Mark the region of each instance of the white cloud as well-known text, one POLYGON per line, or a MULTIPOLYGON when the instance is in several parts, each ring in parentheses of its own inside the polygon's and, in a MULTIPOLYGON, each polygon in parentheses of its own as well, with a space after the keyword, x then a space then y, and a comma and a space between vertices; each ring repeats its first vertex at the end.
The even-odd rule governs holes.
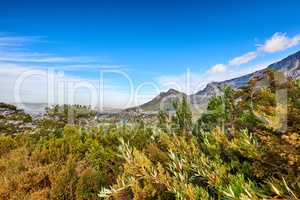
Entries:
POLYGON ((274 33, 271 38, 267 39, 263 45, 259 45, 256 50, 248 52, 241 56, 236 57, 227 62, 229 64, 217 64, 212 67, 203 74, 199 74, 187 73, 179 75, 168 76, 164 76, 158 77, 158 81, 163 87, 174 88, 181 91, 185 92, 189 94, 195 93, 204 87, 209 83, 214 81, 218 81, 218 82, 234 78, 251 73, 255 71, 260 70, 266 67, 270 64, 274 62, 274 60, 271 62, 266 62, 253 66, 248 66, 244 68, 241 68, 240 65, 248 63, 256 58, 260 55, 264 53, 273 53, 278 51, 282 51, 291 47, 298 45, 300 42, 300 34, 293 37, 292 38, 288 37, 286 33, 274 33))
POLYGON ((256 45, 258 46, 256 50, 244 54, 244 55, 236 57, 229 61, 229 65, 234 66, 238 66, 247 63, 251 61, 261 54, 264 53, 274 53, 280 51, 282 51, 297 45, 300 43, 300 34, 296 35, 292 38, 288 37, 286 33, 281 33, 279 32, 274 34, 262 44, 256 45))
POLYGON ((226 66, 223 64, 217 64, 213 66, 209 71, 211 73, 219 73, 227 71, 226 70, 226 66))
MULTIPOLYGON (((118 65, 108 66, 99 65, 88 63, 95 60, 88 57, 68 57, 25 50, 21 47, 32 40, 24 38, 5 38, 0 35, 0 61, 0 93, 5 95, 0 95, 0 101, 15 102, 14 95, 14 90, 15 80, 24 72, 33 69, 42 74, 45 73, 45 69, 50 67, 62 70, 80 71, 102 68, 118 68, 123 67, 118 65)), ((258 65, 241 68, 239 66, 249 62, 258 56, 263 53, 270 53, 283 50, 298 44, 300 40, 300 35, 289 38, 284 33, 276 33, 262 45, 255 50, 232 59, 226 64, 217 64, 203 74, 196 74, 189 71, 183 74, 170 76, 161 76, 157 78, 160 85, 157 87, 164 89, 173 88, 191 94, 203 89, 207 84, 213 81, 222 81, 238 77, 266 67, 265 63, 258 65)), ((21 93, 24 101, 35 102, 43 102, 47 101, 49 90, 46 77, 34 77, 27 80, 22 86, 21 93)), ((118 81, 116 85, 109 82, 105 87, 103 92, 104 96, 103 102, 104 106, 113 107, 123 107, 130 100, 129 85, 124 86, 118 81)), ((65 75, 64 80, 69 83, 81 83, 90 84, 99 91, 99 80, 85 78, 81 78, 65 75)), ((76 103, 89 104, 89 91, 80 90, 76 95, 76 103)), ((56 93, 60 88, 57 85, 54 91, 57 100, 60 95, 56 93)), ((58 80, 60 80, 59 74, 53 76, 58 80)), ((129 106, 133 106, 137 102, 131 102, 129 106)), ((70 91, 65 91, 67 97, 70 91)), ((145 102, 147 99, 141 101, 145 102)))
POLYGON ((0 35, 0 47, 18 47, 22 46, 27 43, 29 43, 41 41, 42 38, 41 37, 37 37, 21 36, 12 36, 0 35))
POLYGON ((128 70, 127 66, 123 65, 107 65, 89 64, 66 64, 62 65, 52 65, 51 68, 53 69, 62 70, 66 72, 72 71, 72 72, 88 70, 89 71, 94 71, 98 73, 102 70, 128 70))
POLYGON ((130 84, 132 83, 127 83, 121 73, 114 75, 114 79, 105 77, 103 88, 100 89, 100 70, 97 74, 99 79, 95 78, 83 78, 81 72, 85 72, 88 70, 96 70, 113 69, 121 71, 121 65, 107 65, 97 64, 100 60, 95 57, 69 56, 62 56, 49 53, 42 53, 31 50, 29 44, 39 42, 39 37, 25 37, 7 36, 0 33, 0 94, 1 92, 0 101, 12 103, 16 103, 16 101, 45 103, 49 101, 48 97, 51 96, 54 98, 54 103, 72 103, 68 98, 70 94, 75 96, 74 103, 85 104, 96 104, 90 101, 91 90, 97 93, 96 105, 99 103, 105 107, 117 107, 132 106, 135 102, 131 101, 130 84), (15 98, 15 90, 16 82, 24 73, 35 74, 29 77, 23 82, 19 91, 17 91, 21 97, 19 100, 15 98), (73 95, 72 89, 59 86, 60 82, 70 85, 84 85, 88 87, 84 89, 80 88, 73 95), (53 76, 55 80, 55 86, 50 89, 48 76, 53 76), (76 72, 80 77, 71 76, 65 73, 61 78, 60 72, 76 72), (63 90, 64 96, 58 93, 63 90), (119 84, 121 79, 123 84, 119 84), (99 97, 102 92, 103 97, 99 97), (55 70, 59 70, 58 74, 55 70))
POLYGON ((72 56, 59 56, 51 54, 28 51, 24 51, 23 49, 13 49, 9 48, 5 47, 7 48, 0 48, 0 61, 9 62, 17 62, 24 63, 28 62, 35 63, 74 63, 74 62, 78 64, 83 63, 88 63, 97 61, 97 59, 92 57, 72 56))
POLYGON ((35 53, 31 52, 11 51, 10 51, 6 49, 4 50, 0 50, 0 61, 11 62, 41 62, 46 63, 65 62, 71 62, 72 60, 72 58, 63 57, 55 56, 47 54, 35 53))
POLYGON ((95 62, 99 60, 95 57, 73 56, 59 56, 54 54, 48 53, 44 53, 33 51, 28 49, 28 45, 33 43, 42 42, 42 37, 16 36, 9 36, 0 34, 0 61, 9 62, 17 62, 24 63, 29 62, 34 63, 32 62, 41 63, 74 63, 74 62, 78 64, 95 62))
POLYGON ((268 53, 272 53, 285 50, 285 49, 298 45, 300 41, 300 35, 297 35, 291 38, 288 37, 286 33, 282 33, 278 32, 279 33, 275 33, 270 39, 266 40, 264 44, 260 45, 259 46, 258 50, 264 52, 268 53))
POLYGON ((228 64, 236 66, 246 63, 247 63, 252 60, 256 58, 257 57, 257 53, 255 52, 249 52, 241 56, 237 57, 236 57, 228 62, 230 63, 228 64))
POLYGON ((270 60, 270 61, 257 64, 257 65, 248 66, 247 68, 242 68, 242 69, 238 66, 233 66, 230 68, 227 67, 226 70, 218 73, 211 73, 211 70, 209 70, 205 73, 201 74, 192 73, 188 70, 184 74, 168 76, 161 76, 157 78, 158 82, 164 89, 173 88, 188 94, 193 94, 204 88, 208 83, 215 82, 219 82, 239 77, 265 68, 278 60, 270 60))

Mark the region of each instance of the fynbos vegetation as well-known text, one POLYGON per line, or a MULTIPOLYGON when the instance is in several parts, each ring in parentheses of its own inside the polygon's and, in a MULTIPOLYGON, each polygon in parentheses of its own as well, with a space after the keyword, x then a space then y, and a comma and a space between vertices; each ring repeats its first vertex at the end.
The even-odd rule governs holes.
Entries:
POLYGON ((191 111, 185 96, 181 102, 174 103, 175 113, 171 115, 163 111, 159 112, 157 123, 147 123, 142 120, 129 124, 112 123, 108 124, 99 123, 94 126, 79 123, 81 119, 93 118, 96 114, 87 107, 71 106, 55 107, 49 110, 45 117, 39 120, 35 128, 26 130, 20 129, 16 130, 14 135, 4 131, 0 138, 0 199, 134 199, 138 200, 149 199, 252 199, 300 199, 300 84, 299 80, 278 81, 276 72, 266 71, 263 79, 258 76, 236 91, 227 86, 222 89, 223 96, 211 97, 207 110, 197 121, 193 121, 191 111), (286 91, 286 101, 279 101, 281 91, 286 91), (66 119, 69 111, 72 111, 72 123, 66 119), (263 81, 269 82, 268 86, 262 86, 263 81))

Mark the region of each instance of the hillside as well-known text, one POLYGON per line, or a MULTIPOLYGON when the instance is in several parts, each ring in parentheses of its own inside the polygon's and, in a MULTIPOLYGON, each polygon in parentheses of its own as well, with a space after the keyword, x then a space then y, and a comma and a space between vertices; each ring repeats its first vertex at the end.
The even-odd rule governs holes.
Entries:
MULTIPOLYGON (((275 83, 263 88, 255 86, 261 83, 255 79, 237 90, 226 87, 222 96, 213 97, 209 102, 208 109, 196 121, 192 120, 192 114, 185 100, 177 104, 173 117, 162 111, 157 115, 158 121, 149 121, 140 116, 138 122, 124 123, 100 121, 94 124, 81 122, 89 121, 95 116, 95 112, 86 107, 78 105, 68 106, 55 106, 47 110, 47 112, 32 129, 14 130, 13 134, 0 134, 0 166, 1 170, 0 185, 0 199, 99 199, 114 200, 149 199, 186 200, 235 199, 253 200, 266 199, 299 199, 300 195, 300 134, 300 80, 289 79, 286 83, 276 82, 275 77, 276 72, 268 71, 264 74, 268 81, 275 83), (277 88, 286 89, 288 100, 284 107, 277 105, 276 96, 277 88), (73 117, 73 124, 67 122, 73 117)), ((3 120, 15 120, 15 115, 24 114, 14 105, 0 104, 3 120)), ((163 94, 159 97, 169 96, 173 92, 175 96, 179 93, 172 90, 163 94)), ((213 92, 209 86, 207 91, 213 92)))
POLYGON ((153 111, 157 111, 160 109, 168 110, 172 109, 172 101, 177 100, 185 96, 187 97, 192 107, 194 112, 202 112, 206 109, 209 99, 213 96, 219 95, 221 93, 220 88, 226 85, 229 85, 235 89, 236 89, 244 85, 250 80, 254 77, 258 77, 262 76, 265 71, 269 69, 276 70, 282 72, 288 76, 288 77, 295 78, 299 77, 300 73, 300 51, 287 57, 278 62, 271 64, 267 68, 236 78, 220 82, 214 82, 210 83, 203 89, 194 94, 190 95, 186 95, 186 94, 173 89, 170 89, 166 92, 161 93, 150 101, 137 107, 129 109, 130 110, 153 111))
POLYGON ((16 106, 4 103, 0 103, 0 134, 11 135, 13 135, 26 130, 31 130, 35 127, 32 122, 32 119, 30 115, 25 113, 22 109, 18 109, 16 106))
POLYGON ((157 111, 161 109, 165 110, 169 110, 173 109, 172 102, 178 100, 182 99, 182 97, 187 96, 187 95, 174 89, 170 89, 166 92, 162 92, 157 96, 150 101, 137 107, 131 108, 126 111, 140 110, 146 112, 157 111))
POLYGON ((213 82, 208 84, 204 89, 199 91, 195 94, 189 96, 191 104, 195 107, 202 108, 206 108, 209 99, 213 96, 220 94, 220 88, 225 87, 223 86, 228 85, 236 89, 244 85, 250 80, 254 77, 261 77, 266 70, 270 69, 279 71, 287 75, 288 77, 295 78, 299 77, 300 73, 300 51, 297 52, 285 58, 278 62, 274 63, 270 65, 266 68, 240 77, 220 82, 213 82))

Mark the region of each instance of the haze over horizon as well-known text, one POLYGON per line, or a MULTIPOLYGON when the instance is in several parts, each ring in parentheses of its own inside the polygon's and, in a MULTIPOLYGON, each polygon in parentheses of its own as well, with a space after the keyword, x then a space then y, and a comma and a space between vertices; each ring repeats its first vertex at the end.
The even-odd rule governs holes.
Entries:
POLYGON ((100 100, 105 107, 128 107, 146 102, 162 91, 172 88, 191 94, 203 88, 209 82, 227 80, 256 71, 299 50, 300 36, 300 17, 296 14, 300 5, 300 1, 283 1, 275 3, 271 1, 217 1, 205 2, 188 0, 162 1, 125 1, 117 0, 87 1, 83 3, 63 1, 11 1, 1 3, 0 12, 0 90, 1 94, 0 101, 7 102, 18 102, 14 93, 16 82, 27 72, 24 82, 20 82, 20 100, 27 102, 36 102, 40 103, 49 102, 49 95, 54 103, 64 102, 71 95, 75 96, 72 103, 90 104, 91 95, 97 97, 96 106, 100 100), (90 93, 91 90, 100 91, 100 93, 90 93))

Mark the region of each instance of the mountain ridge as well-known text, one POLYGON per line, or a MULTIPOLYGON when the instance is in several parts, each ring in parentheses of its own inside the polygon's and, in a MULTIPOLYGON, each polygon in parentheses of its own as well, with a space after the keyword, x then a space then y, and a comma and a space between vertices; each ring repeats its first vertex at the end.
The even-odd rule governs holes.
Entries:
POLYGON ((172 101, 180 99, 185 96, 185 97, 188 96, 184 93, 179 91, 172 88, 169 89, 169 90, 165 92, 161 92, 160 94, 156 96, 151 100, 139 106, 127 109, 125 110, 128 111, 156 111, 161 109, 168 110, 172 108, 172 101))
POLYGON ((262 76, 263 72, 269 69, 277 70, 285 74, 291 78, 296 78, 300 76, 300 51, 297 52, 269 65, 265 68, 245 75, 227 80, 218 82, 214 82, 208 83, 204 89, 200 90, 194 94, 188 95, 184 93, 171 88, 166 92, 162 92, 151 100, 139 106, 132 108, 126 109, 129 110, 154 111, 157 111, 167 105, 167 109, 171 109, 172 102, 170 102, 173 98, 177 99, 184 96, 188 98, 191 105, 194 108, 202 110, 206 108, 208 102, 211 97, 217 95, 221 94, 220 88, 226 85, 228 85, 236 89, 244 85, 252 78, 256 76, 262 76))

